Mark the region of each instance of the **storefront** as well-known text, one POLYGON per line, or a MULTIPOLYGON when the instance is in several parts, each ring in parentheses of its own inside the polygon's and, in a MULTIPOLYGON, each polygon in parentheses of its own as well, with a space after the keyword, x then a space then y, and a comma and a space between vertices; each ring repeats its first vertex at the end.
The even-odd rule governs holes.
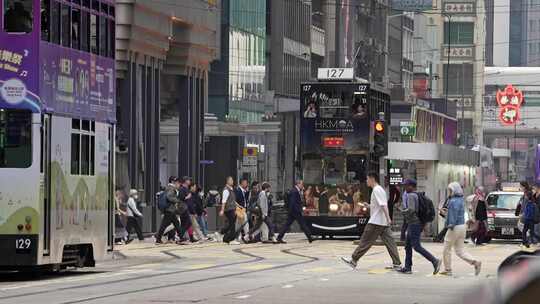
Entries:
MULTIPOLYGON (((418 191, 423 192, 432 199, 437 208, 439 203, 443 201, 447 194, 447 185, 451 182, 458 181, 463 187, 466 195, 471 194, 474 190, 477 168, 479 165, 480 156, 479 152, 460 148, 452 145, 448 145, 432 143, 417 143, 391 142, 389 145, 389 154, 387 158, 394 168, 401 167, 405 178, 413 178, 417 180, 418 184, 418 191)), ((442 218, 431 225, 431 231, 425 231, 429 234, 442 229, 443 225, 442 218)))

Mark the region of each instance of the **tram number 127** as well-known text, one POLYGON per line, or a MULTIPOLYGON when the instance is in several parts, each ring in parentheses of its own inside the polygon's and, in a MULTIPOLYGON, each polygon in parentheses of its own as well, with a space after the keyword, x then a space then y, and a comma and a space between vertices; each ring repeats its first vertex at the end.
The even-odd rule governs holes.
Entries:
POLYGON ((15 240, 15 248, 18 254, 19 253, 29 253, 31 249, 32 245, 32 240, 29 238, 19 238, 15 240))

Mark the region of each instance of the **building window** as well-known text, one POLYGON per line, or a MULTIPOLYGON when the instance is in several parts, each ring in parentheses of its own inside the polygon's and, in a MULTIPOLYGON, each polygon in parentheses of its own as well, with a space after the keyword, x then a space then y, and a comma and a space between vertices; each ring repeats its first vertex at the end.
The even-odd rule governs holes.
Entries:
POLYGON ((109 38, 108 49, 108 55, 110 58, 114 58, 115 56, 115 21, 111 19, 108 20, 109 24, 109 29, 110 29, 108 37, 109 38))
POLYGON ((452 45, 457 44, 474 44, 474 23, 470 22, 450 22, 452 23, 445 22, 444 27, 445 42, 452 45))
POLYGON ((87 120, 72 119, 71 149, 71 175, 88 175, 92 176, 95 175, 95 122, 87 120))
POLYGON ((4 9, 3 7, 4 15, 4 22, 3 27, 5 32, 12 33, 31 33, 33 26, 33 0, 4 0, 4 9))
POLYGON ((473 95, 473 82, 474 77, 473 72, 473 64, 463 64, 450 64, 450 68, 448 71, 448 65, 444 65, 443 72, 444 89, 444 93, 448 92, 449 95, 473 95))
POLYGON ((107 28, 108 28, 108 21, 106 17, 100 16, 99 21, 99 31, 98 29, 99 40, 98 44, 99 46, 99 55, 102 56, 108 56, 107 47, 108 42, 107 33, 109 32, 107 28))

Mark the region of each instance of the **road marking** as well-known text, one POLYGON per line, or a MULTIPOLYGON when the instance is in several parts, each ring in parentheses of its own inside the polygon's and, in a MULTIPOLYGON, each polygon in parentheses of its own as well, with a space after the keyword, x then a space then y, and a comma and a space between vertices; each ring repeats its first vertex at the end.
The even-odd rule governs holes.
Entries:
POLYGON ((285 285, 281 288, 285 289, 289 289, 294 287, 294 285, 288 284, 289 285, 285 285))
POLYGON ((243 295, 235 297, 237 299, 247 299, 251 297, 251 295, 243 295))
POLYGON ((195 264, 191 265, 188 265, 186 268, 195 270, 200 269, 202 269, 216 266, 216 264, 195 264))
POLYGON ((268 264, 258 264, 254 265, 246 266, 242 267, 242 269, 251 270, 261 270, 271 268, 275 266, 276 265, 268 264))
POLYGON ((391 271, 387 269, 372 269, 368 271, 368 274, 385 274, 391 271))
POLYGON ((329 279, 327 278, 320 278, 320 281, 326 282, 324 281, 329 281, 329 279))
POLYGON ((333 268, 327 267, 316 267, 318 268, 305 269, 304 272, 329 272, 333 270, 333 268))

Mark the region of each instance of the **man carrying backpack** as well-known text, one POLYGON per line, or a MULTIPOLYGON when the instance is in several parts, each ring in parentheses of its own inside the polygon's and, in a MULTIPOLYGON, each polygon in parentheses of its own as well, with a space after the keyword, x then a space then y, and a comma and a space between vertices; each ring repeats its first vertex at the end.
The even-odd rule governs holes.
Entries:
POLYGON ((182 181, 172 175, 169 179, 169 183, 165 190, 165 196, 161 198, 158 203, 158 207, 162 210, 163 216, 161 224, 158 232, 155 236, 155 244, 162 244, 162 237, 165 230, 172 223, 177 232, 179 237, 183 237, 183 236, 187 230, 182 227, 181 226, 177 216, 177 204, 181 204, 185 202, 179 198, 179 190, 182 186, 182 181))
POLYGON ((403 203, 402 210, 403 215, 408 224, 405 249, 406 253, 405 266, 399 271, 405 274, 412 274, 412 253, 413 249, 429 261, 431 262, 434 268, 433 274, 435 275, 439 272, 441 265, 441 260, 436 258, 421 245, 421 234, 424 226, 434 218, 434 208, 432 202, 427 202, 428 200, 423 194, 419 196, 419 195, 416 191, 417 182, 413 179, 408 179, 404 181, 405 191, 407 192, 406 199, 403 203), (427 205, 431 204, 431 208, 427 205))

